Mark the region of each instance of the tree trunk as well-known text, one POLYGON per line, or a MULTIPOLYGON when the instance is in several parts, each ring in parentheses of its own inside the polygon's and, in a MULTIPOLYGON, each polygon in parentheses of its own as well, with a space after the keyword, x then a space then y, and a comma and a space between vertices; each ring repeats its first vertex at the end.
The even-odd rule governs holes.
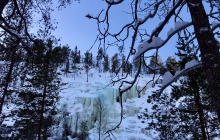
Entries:
POLYGON ((42 139, 41 138, 41 131, 43 123, 44 116, 43 118, 44 110, 45 103, 47 88, 47 83, 48 85, 47 81, 48 75, 48 70, 49 68, 48 67, 49 63, 44 64, 46 65, 45 68, 44 79, 43 96, 41 107, 40 116, 39 128, 38 133, 38 140, 42 139))
POLYGON ((220 121, 220 58, 219 47, 219 43, 215 38, 213 33, 211 30, 208 17, 206 14, 202 1, 203 0, 187 0, 187 5, 188 5, 192 20, 196 37, 198 42, 201 54, 201 56, 203 64, 204 71, 206 75, 206 77, 212 97, 212 101, 218 117, 219 123, 220 121))
POLYGON ((12 48, 11 59, 11 60, 10 64, 9 69, 6 76, 4 82, 3 80, 4 84, 4 88, 3 93, 1 100, 0 109, 0 115, 2 112, 3 106, 7 92, 8 92, 8 87, 11 80, 11 77, 13 69, 15 64, 15 60, 16 50, 15 48, 12 48))
POLYGON ((194 84, 195 82, 195 86, 193 86, 193 91, 195 103, 197 107, 197 111, 199 116, 200 126, 202 133, 202 138, 203 140, 207 140, 206 132, 205 127, 205 123, 203 109, 200 96, 200 92, 199 85, 197 85, 197 81, 193 78, 191 78, 191 82, 192 80, 194 84))
POLYGON ((87 78, 86 82, 88 82, 89 72, 90 71, 86 70, 87 78))

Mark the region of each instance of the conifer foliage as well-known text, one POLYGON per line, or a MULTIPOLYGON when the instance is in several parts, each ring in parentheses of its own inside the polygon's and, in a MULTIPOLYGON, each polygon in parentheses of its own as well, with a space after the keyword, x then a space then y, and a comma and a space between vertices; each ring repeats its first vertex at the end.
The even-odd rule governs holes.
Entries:
POLYGON ((103 72, 105 72, 109 71, 110 67, 109 69, 109 58, 108 54, 105 54, 103 62, 103 72))
POLYGON ((85 54, 84 62, 84 66, 86 71, 87 77, 87 83, 88 81, 88 77, 89 71, 91 68, 93 64, 92 55, 92 53, 89 53, 88 50, 85 54))
POLYGON ((20 118, 16 120, 16 125, 12 127, 14 127, 13 136, 10 138, 17 139, 47 139, 50 135, 49 131, 51 126, 54 125, 54 121, 52 117, 56 113, 55 109, 55 105, 58 100, 58 94, 60 90, 61 81, 60 80, 57 73, 57 68, 65 61, 60 59, 62 55, 62 49, 59 47, 54 47, 54 43, 53 40, 44 41, 37 38, 30 47, 29 51, 18 52, 22 55, 22 59, 18 60, 18 56, 15 62, 19 60, 21 63, 15 63, 14 68, 18 73, 15 76, 12 72, 13 79, 16 79, 13 86, 9 88, 12 89, 12 93, 7 91, 7 95, 11 97, 11 102, 8 97, 6 101, 10 104, 15 104, 16 106, 6 117, 16 117, 20 118))
MULTIPOLYGON (((218 118, 214 110, 212 102, 210 102, 211 96, 203 70, 201 69, 194 70, 185 75, 179 80, 178 79, 177 84, 173 84, 171 93, 167 93, 165 90, 162 94, 155 92, 148 98, 148 102, 153 104, 152 112, 148 112, 146 111, 139 114, 138 117, 146 121, 148 125, 146 129, 159 131, 159 138, 168 140, 171 139, 213 139, 217 135, 219 135, 219 131, 218 118)), ((184 36, 179 36, 179 39, 177 43, 178 51, 177 55, 179 59, 178 65, 180 69, 184 69, 186 63, 193 59, 199 59, 198 55, 197 57, 198 46, 196 46, 192 43, 188 45, 185 44, 189 39, 190 36, 185 32, 184 36)))
POLYGON ((116 53, 112 56, 111 61, 112 65, 111 66, 111 72, 116 74, 116 76, 119 71, 119 69, 120 63, 118 53, 116 53))

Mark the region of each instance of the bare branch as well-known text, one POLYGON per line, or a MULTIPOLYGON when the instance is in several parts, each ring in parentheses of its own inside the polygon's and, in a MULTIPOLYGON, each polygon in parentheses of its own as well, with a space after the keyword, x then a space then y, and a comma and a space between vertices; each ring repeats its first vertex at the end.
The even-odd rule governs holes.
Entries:
POLYGON ((161 32, 164 27, 168 22, 171 17, 175 12, 175 11, 183 1, 184 0, 179 0, 177 4, 172 8, 164 20, 159 26, 159 27, 156 28, 151 35, 150 39, 148 41, 149 43, 153 41, 152 40, 153 36, 158 37, 159 33, 161 32))

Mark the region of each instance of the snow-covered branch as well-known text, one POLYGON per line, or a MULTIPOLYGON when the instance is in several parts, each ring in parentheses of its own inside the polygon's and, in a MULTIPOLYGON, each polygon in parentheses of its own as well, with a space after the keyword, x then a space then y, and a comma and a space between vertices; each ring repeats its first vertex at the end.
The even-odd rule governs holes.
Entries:
POLYGON ((163 90, 174 82, 180 77, 184 75, 184 74, 189 72, 189 71, 193 70, 202 66, 202 63, 195 60, 191 60, 190 62, 186 63, 185 67, 186 68, 180 71, 177 71, 174 76, 169 72, 169 71, 164 74, 163 77, 163 83, 160 90, 160 93, 164 91, 163 90))
POLYGON ((151 42, 153 37, 156 36, 156 37, 159 36, 160 32, 164 29, 164 27, 168 22, 175 12, 176 9, 183 3, 184 6, 185 2, 184 0, 178 0, 178 2, 176 2, 175 6, 172 6, 174 7, 170 10, 165 18, 159 25, 152 33, 149 40, 147 41, 150 42, 151 42))
POLYGON ((161 48, 163 46, 168 42, 171 37, 180 31, 192 25, 192 23, 190 22, 179 22, 181 21, 177 22, 176 21, 174 29, 172 28, 169 30, 167 35, 168 35, 166 39, 167 40, 163 40, 159 37, 154 37, 152 38, 152 42, 149 43, 148 40, 144 41, 143 43, 138 46, 138 50, 135 57, 136 58, 143 54, 144 53, 150 50, 155 49, 161 48))
MULTIPOLYGON (((135 58, 139 57, 142 54, 150 50, 155 49, 161 48, 163 46, 168 42, 171 37, 180 31, 192 25, 192 23, 190 22, 183 22, 179 21, 175 23, 175 25, 174 29, 172 28, 167 32, 167 36, 166 40, 164 40, 159 37, 153 37, 152 42, 150 43, 147 42, 149 41, 144 41, 143 43, 138 46, 138 50, 136 54, 136 57, 135 58)), ((218 22, 212 22, 212 27, 211 31, 213 31, 217 28, 220 27, 220 23, 218 22)), ((189 42, 189 43, 195 39, 197 37, 193 37, 189 42)))
POLYGON ((217 28, 220 27, 220 22, 216 22, 214 21, 210 24, 212 24, 212 28, 211 31, 213 31, 217 28))

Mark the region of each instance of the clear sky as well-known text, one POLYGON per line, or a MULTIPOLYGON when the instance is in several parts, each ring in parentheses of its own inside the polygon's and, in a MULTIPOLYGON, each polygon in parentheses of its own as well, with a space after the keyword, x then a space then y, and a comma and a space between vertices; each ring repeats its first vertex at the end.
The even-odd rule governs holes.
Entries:
MULTIPOLYGON (((106 4, 100 0, 94 0, 97 2, 95 2, 91 0, 83 0, 79 3, 74 1, 72 4, 61 10, 56 10, 53 14, 53 18, 55 18, 58 23, 57 29, 52 33, 58 38, 61 37, 61 42, 60 42, 62 45, 69 44, 70 47, 73 48, 76 46, 83 52, 87 51, 92 45, 94 42, 98 33, 97 29, 97 25, 95 21, 93 20, 89 20, 89 19, 85 17, 88 13, 95 15, 99 13, 103 7, 106 7, 106 4)), ((94 52, 98 52, 96 48, 94 48, 94 52)))
MULTIPOLYGON (((70 47, 73 48, 76 46, 80 49, 82 53, 89 49, 93 44, 95 40, 98 33, 97 28, 98 28, 95 20, 92 20, 85 17, 88 13, 96 17, 101 10, 102 9, 106 9, 107 5, 104 1, 98 0, 81 0, 80 3, 74 1, 72 4, 61 10, 56 10, 53 14, 53 18, 55 18, 58 23, 57 29, 53 33, 57 38, 61 37, 61 45, 69 44, 70 47)), ((111 24, 111 30, 117 30, 121 28, 125 24, 132 19, 128 17, 131 15, 126 14, 125 11, 129 11, 130 8, 127 2, 131 2, 129 0, 119 7, 114 8, 111 12, 110 18, 111 24)), ((164 62, 168 56, 175 56, 174 53, 176 51, 175 47, 176 43, 176 38, 172 38, 164 47, 159 50, 159 54, 164 62)), ((152 31, 161 21, 159 18, 158 19, 151 20, 147 25, 143 26, 152 31)), ((163 40, 166 38, 169 28, 174 26, 174 22, 173 24, 171 20, 167 26, 164 31, 160 36, 163 40)), ((112 48, 108 49, 108 53, 111 55, 118 51, 117 46, 112 48)), ((98 44, 96 44, 92 50, 94 57, 96 55, 98 44)), ((190 21, 188 13, 185 15, 189 18, 186 20, 190 21)), ((138 47, 138 42, 134 47, 138 47)), ((149 55, 153 54, 152 50, 149 55)), ((125 45, 129 46, 129 42, 125 45)))

